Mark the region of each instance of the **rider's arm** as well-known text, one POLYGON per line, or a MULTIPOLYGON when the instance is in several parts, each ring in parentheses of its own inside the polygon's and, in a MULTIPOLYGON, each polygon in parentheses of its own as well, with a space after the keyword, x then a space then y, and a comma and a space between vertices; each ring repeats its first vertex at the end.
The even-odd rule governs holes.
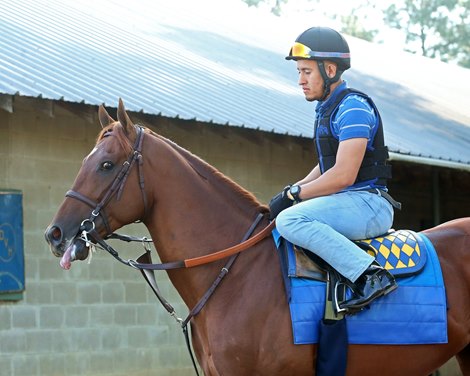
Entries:
POLYGON ((299 185, 301 185, 306 184, 318 178, 321 174, 320 168, 319 164, 317 164, 306 177, 294 184, 299 185))
MULTIPOLYGON (((300 197, 302 200, 336 193, 352 185, 355 181, 367 147, 367 138, 353 138, 340 142, 339 145, 335 165, 327 171, 316 178, 305 183, 301 183, 301 190, 300 197)), ((318 172, 316 166, 308 176, 314 177, 318 172)))

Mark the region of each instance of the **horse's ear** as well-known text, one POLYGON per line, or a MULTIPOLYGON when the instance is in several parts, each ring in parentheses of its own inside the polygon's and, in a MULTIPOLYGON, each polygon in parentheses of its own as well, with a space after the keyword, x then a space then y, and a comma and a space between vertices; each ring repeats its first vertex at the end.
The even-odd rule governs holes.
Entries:
POLYGON ((126 112, 124 104, 121 98, 119 98, 119 103, 117 112, 117 116, 118 120, 122 126, 126 134, 128 135, 132 132, 134 125, 132 121, 126 112))
POLYGON ((115 120, 110 116, 106 110, 103 105, 100 105, 98 111, 99 120, 102 127, 104 128, 109 125, 115 122, 115 120))

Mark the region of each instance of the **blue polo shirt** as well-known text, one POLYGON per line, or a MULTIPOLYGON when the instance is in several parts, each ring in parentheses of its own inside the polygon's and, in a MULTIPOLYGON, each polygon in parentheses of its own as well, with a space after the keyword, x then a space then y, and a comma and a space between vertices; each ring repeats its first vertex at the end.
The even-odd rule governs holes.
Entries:
MULTIPOLYGON (((337 111, 333 114, 330 128, 334 137, 341 141, 356 138, 368 138, 368 148, 369 150, 378 127, 378 119, 373 108, 365 98, 355 94, 350 94, 343 99, 339 106, 337 111)), ((320 118, 326 110, 334 103, 338 95, 348 87, 345 81, 337 87, 326 101, 318 102, 315 111, 320 118)))
MULTIPOLYGON (((330 129, 332 134, 339 142, 350 139, 357 138, 365 138, 368 140, 367 145, 367 150, 373 150, 373 143, 375 135, 379 126, 379 120, 373 107, 366 98, 353 93, 343 98, 342 102, 337 106, 337 110, 332 115, 330 125, 330 129)), ((327 100, 318 102, 315 110, 317 118, 322 118, 327 110, 335 103, 338 96, 348 87, 345 81, 338 85, 327 100)), ((357 183, 345 189, 347 190, 362 189, 379 187, 372 181, 357 183)))

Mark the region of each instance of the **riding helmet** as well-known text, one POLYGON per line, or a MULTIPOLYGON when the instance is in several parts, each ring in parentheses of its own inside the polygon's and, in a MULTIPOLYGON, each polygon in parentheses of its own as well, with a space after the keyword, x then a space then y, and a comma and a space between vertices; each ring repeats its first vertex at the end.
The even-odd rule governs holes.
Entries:
POLYGON ((321 61, 327 60, 335 62, 338 66, 339 70, 344 71, 351 67, 350 60, 350 50, 348 44, 342 35, 333 29, 326 27, 313 27, 308 29, 299 35, 286 58, 288 60, 294 60, 305 59, 321 61))

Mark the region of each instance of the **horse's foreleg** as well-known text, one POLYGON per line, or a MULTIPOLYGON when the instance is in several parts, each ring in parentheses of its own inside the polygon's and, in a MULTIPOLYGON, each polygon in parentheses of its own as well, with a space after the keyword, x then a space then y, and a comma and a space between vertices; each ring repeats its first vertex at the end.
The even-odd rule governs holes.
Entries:
POLYGON ((470 376, 470 344, 469 344, 460 352, 456 355, 460 368, 462 372, 463 376, 470 376))

